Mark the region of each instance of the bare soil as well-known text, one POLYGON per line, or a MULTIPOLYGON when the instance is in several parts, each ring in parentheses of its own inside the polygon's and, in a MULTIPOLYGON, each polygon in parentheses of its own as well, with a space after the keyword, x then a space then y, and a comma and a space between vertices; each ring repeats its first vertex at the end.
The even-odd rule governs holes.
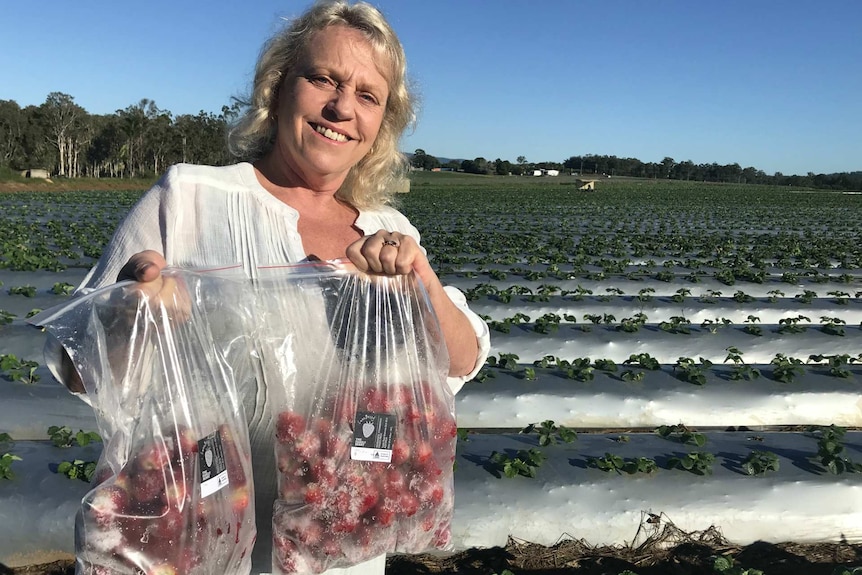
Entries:
MULTIPOLYGON (((582 540, 564 537, 555 545, 546 546, 510 538, 506 546, 483 549, 472 549, 449 555, 426 554, 390 556, 387 561, 386 575, 501 575, 506 569, 515 575, 618 575, 627 570, 638 575, 708 575, 716 573, 713 566, 717 556, 730 557, 741 572, 745 569, 758 569, 766 575, 833 575, 839 567, 851 568, 862 565, 862 544, 851 544, 847 542, 810 544, 757 542, 744 546, 729 544, 718 529, 711 528, 701 532, 687 533, 677 528, 666 517, 653 515, 646 518, 631 544, 615 546, 592 546, 582 540)), ((74 575, 74 560, 67 558, 45 563, 11 568, 0 565, 0 575, 74 575)))

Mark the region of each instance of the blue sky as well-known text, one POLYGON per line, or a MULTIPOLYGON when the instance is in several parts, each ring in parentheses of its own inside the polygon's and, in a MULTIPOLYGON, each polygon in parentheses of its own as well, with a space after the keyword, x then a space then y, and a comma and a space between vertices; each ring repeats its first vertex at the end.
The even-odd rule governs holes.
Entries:
MULTIPOLYGON (((418 126, 403 142, 405 152, 419 148, 440 157, 559 161, 578 154, 606 154, 659 162, 664 156, 701 163, 737 163, 773 173, 797 174, 862 170, 862 3, 857 0, 649 0, 466 0, 382 0, 374 3, 385 13, 405 44, 410 73, 422 100, 418 126)), ((280 18, 299 14, 310 2, 263 0, 242 3, 235 0, 122 2, 98 0, 11 0, 3 3, 0 42, 0 99, 16 100, 20 105, 41 104, 52 90, 68 93, 90 113, 111 113, 147 98, 175 114, 217 111, 247 88, 261 43, 280 26, 280 18)))

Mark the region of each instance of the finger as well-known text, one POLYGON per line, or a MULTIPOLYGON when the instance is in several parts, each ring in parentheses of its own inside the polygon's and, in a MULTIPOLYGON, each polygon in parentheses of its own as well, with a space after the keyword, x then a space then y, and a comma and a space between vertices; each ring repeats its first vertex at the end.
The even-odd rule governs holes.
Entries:
POLYGON ((146 250, 133 255, 120 271, 117 279, 118 281, 131 280, 142 282, 147 282, 152 281, 159 277, 161 270, 167 266, 166 262, 163 256, 157 252, 152 250, 146 250))

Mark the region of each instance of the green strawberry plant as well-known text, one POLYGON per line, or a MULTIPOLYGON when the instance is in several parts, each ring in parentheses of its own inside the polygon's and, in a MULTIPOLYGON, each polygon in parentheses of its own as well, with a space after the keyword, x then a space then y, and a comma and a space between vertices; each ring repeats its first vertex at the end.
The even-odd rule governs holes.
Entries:
POLYGON ((706 436, 680 423, 673 425, 662 425, 655 429, 656 434, 665 439, 677 441, 683 444, 689 444, 697 447, 701 447, 706 444, 707 440, 706 436))
POLYGON ((804 290, 802 294, 798 294, 793 297, 802 303, 809 304, 813 301, 813 299, 817 297, 817 293, 813 291, 809 290, 804 290))
POLYGON ((779 467, 779 463, 778 456, 771 452, 759 450, 752 450, 741 465, 743 470, 749 475, 756 476, 763 475, 770 471, 778 471, 779 467))
POLYGON ((835 317, 821 316, 820 321, 821 325, 820 330, 828 335, 843 336, 845 335, 844 325, 847 323, 842 319, 835 317))
POLYGON ((743 353, 734 346, 731 346, 725 349, 728 353, 724 362, 733 361, 734 367, 731 373, 730 378, 735 381, 756 379, 761 375, 758 369, 746 364, 742 358, 743 353))
POLYGON ((734 293, 733 298, 736 302, 741 303, 749 303, 755 300, 754 298, 740 290, 739 290, 734 293))
POLYGON ((0 308, 0 325, 5 325, 11 323, 16 316, 16 315, 0 308))
POLYGON ((613 360, 609 359, 597 359, 594 363, 595 368, 602 371, 611 372, 616 372, 618 368, 616 364, 613 360))
POLYGON ((706 376, 703 370, 708 369, 712 367, 712 362, 700 356, 700 364, 696 363, 693 359, 686 357, 680 357, 672 368, 677 378, 683 381, 697 385, 704 385, 706 382, 706 376))
POLYGON ((647 302, 651 300, 652 296, 655 292, 655 288, 651 288, 643 288, 639 290, 637 296, 637 300, 641 302, 647 302))
POLYGON ((681 469, 699 475, 707 475, 712 473, 712 467, 715 457, 712 453, 696 451, 687 454, 681 457, 673 457, 669 458, 666 464, 666 469, 681 469))
POLYGON ((757 336, 762 336, 762 328, 754 324, 760 321, 759 317, 752 315, 748 315, 747 319, 744 321, 744 325, 743 330, 746 334, 757 336))
POLYGON ((734 559, 729 555, 722 555, 713 558, 713 571, 720 575, 764 575, 764 573, 760 570, 752 568, 745 568, 736 565, 734 559))
POLYGON ((557 331, 559 328, 562 318, 559 314, 553 313, 547 313, 537 319, 533 326, 533 331, 542 334, 548 334, 557 331))
POLYGON ((769 363, 774 366, 773 371, 773 379, 783 383, 789 383, 793 381, 797 375, 801 375, 805 372, 802 366, 802 361, 796 358, 790 357, 778 352, 775 357, 769 363))
POLYGON ((628 369, 620 373, 620 377, 623 381, 630 382, 639 382, 645 379, 645 372, 641 371, 636 372, 632 370, 628 369))
POLYGON ((617 328, 617 330, 629 333, 633 333, 639 331, 639 329, 645 325, 648 319, 646 315, 642 313, 637 313, 633 318, 623 318, 617 328))
POLYGON ((776 290, 771 290, 767 292, 768 298, 769 303, 776 303, 779 298, 785 295, 781 290, 774 289, 776 290))
POLYGON ((8 289, 8 295, 22 295, 26 297, 34 297, 36 294, 36 287, 31 285, 24 286, 20 286, 12 287, 8 289))
POLYGON ((0 479, 5 479, 9 480, 14 479, 14 473, 11 467, 14 461, 21 461, 22 459, 18 456, 7 452, 0 456, 0 479))
POLYGON ((846 292, 842 291, 830 291, 826 293, 829 295, 834 296, 834 302, 840 305, 848 305, 850 294, 846 292))
POLYGON ((662 367, 660 363, 648 353, 640 353, 638 354, 631 354, 629 358, 622 363, 625 365, 636 365, 651 370, 658 370, 662 367))
POLYGON ((670 333, 677 334, 681 333, 684 334, 689 334, 691 321, 681 316, 672 316, 669 321, 664 321, 660 322, 658 327, 663 331, 670 333))
POLYGON ((96 471, 97 462, 93 461, 85 461, 77 459, 71 461, 63 461, 58 464, 56 472, 71 479, 79 479, 88 483, 91 482, 96 471))
POLYGON ((490 455, 490 462, 504 475, 509 478, 513 478, 519 476, 534 478, 537 474, 537 470, 547 457, 539 450, 534 448, 526 450, 518 450, 517 454, 513 457, 506 454, 495 451, 490 455))
POLYGON ((50 426, 47 431, 48 437, 56 447, 67 448, 76 445, 83 447, 93 442, 101 442, 101 438, 99 434, 93 431, 87 432, 80 430, 75 435, 68 426, 50 426))
POLYGON ((841 442, 846 432, 845 428, 833 425, 827 426, 811 426, 807 430, 817 438, 818 450, 817 455, 820 465, 833 474, 851 473, 862 472, 862 464, 855 463, 848 457, 844 455, 844 447, 841 442))
POLYGON ((32 384, 38 382, 41 377, 35 372, 39 365, 36 361, 18 359, 14 354, 0 354, 0 375, 8 381, 32 384))
POLYGON ((496 367, 500 369, 517 372, 519 368, 518 362, 519 356, 515 354, 507 353, 500 353, 499 359, 495 356, 489 356, 485 363, 491 367, 496 367))
POLYGON ((577 435, 575 431, 569 427, 556 425, 553 420, 546 420, 540 423, 532 423, 523 428, 520 433, 525 434, 537 433, 538 437, 538 442, 540 446, 545 447, 559 442, 570 443, 577 439, 577 435))
POLYGON ((806 331, 806 326, 798 324, 803 320, 810 322, 809 318, 800 314, 796 317, 783 318, 779 320, 779 327, 777 331, 779 334, 790 333, 802 333, 806 331))
POLYGON ((691 294, 691 290, 687 288, 681 288, 676 290, 675 294, 669 298, 674 302, 679 303, 683 302, 685 298, 691 294))
POLYGON ((848 378, 852 376, 851 372, 845 368, 850 363, 855 363, 854 359, 849 354, 833 355, 810 355, 808 361, 809 363, 814 362, 818 364, 826 360, 829 370, 830 375, 842 378, 848 378))
POLYGON ((641 457, 625 459, 620 456, 606 452, 604 456, 600 457, 589 457, 586 463, 590 466, 606 472, 613 471, 619 474, 625 473, 629 474, 644 473, 648 474, 657 470, 657 466, 655 460, 650 458, 641 457))
POLYGON ((75 286, 69 283, 65 282, 57 282, 52 285, 50 292, 56 295, 60 295, 67 296, 71 294, 74 290, 75 286))

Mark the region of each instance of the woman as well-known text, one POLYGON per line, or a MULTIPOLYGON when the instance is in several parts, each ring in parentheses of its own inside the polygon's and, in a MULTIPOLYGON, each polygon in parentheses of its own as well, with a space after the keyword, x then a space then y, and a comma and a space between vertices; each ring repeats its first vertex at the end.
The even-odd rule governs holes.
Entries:
MULTIPOLYGON (((413 117, 412 101, 406 85, 404 53, 399 40, 381 14, 368 4, 329 1, 316 4, 265 45, 257 65, 249 109, 230 135, 231 150, 242 162, 226 167, 180 165, 172 167, 129 213, 79 291, 87 291, 126 279, 153 283, 164 266, 201 268, 241 262, 250 275, 260 265, 347 257, 357 268, 370 273, 392 275, 414 272, 424 285, 441 326, 450 358, 449 383, 454 392, 478 371, 489 351, 489 335, 484 322, 467 308, 464 296, 453 288, 444 288, 428 262, 417 232, 404 215, 386 206, 405 165, 397 146, 402 133, 413 117)), ((271 564, 270 522, 276 487, 273 458, 273 415, 267 409, 267 386, 256 382, 243 392, 253 453, 259 534, 254 553, 254 572, 268 572, 271 564)), ((382 573, 386 565, 384 555, 366 563, 336 573, 382 573)), ((63 379, 75 392, 74 376, 66 370, 63 379)))

